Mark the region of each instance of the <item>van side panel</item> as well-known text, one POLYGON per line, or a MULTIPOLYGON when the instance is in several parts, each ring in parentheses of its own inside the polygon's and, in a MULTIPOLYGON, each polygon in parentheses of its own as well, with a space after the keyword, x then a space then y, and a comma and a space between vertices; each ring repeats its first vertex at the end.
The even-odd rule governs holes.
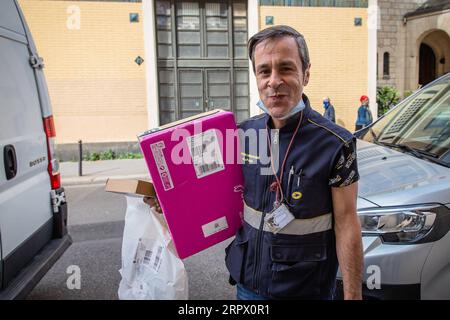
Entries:
MULTIPOLYGON (((36 252, 19 252, 15 251, 24 241, 28 239, 47 222, 52 218, 52 209, 50 201, 50 180, 47 170, 48 161, 47 156, 47 144, 37 89, 34 70, 29 63, 29 50, 25 44, 6 38, 0 34, 0 159, 0 224, 2 252, 2 260, 6 260, 13 253, 31 259, 36 252), (14 146, 17 160, 17 176, 7 181, 3 156, 5 146, 14 146)), ((23 266, 11 266, 19 271, 23 266)), ((24 258, 19 261, 28 261, 24 258)))

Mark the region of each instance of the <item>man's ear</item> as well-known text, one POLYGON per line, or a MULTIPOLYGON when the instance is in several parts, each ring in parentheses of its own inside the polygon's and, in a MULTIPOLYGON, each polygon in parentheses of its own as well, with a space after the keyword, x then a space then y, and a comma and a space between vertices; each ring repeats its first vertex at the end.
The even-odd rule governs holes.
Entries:
POLYGON ((305 71, 304 77, 303 86, 305 86, 309 83, 310 73, 311 64, 310 63, 308 67, 305 71))

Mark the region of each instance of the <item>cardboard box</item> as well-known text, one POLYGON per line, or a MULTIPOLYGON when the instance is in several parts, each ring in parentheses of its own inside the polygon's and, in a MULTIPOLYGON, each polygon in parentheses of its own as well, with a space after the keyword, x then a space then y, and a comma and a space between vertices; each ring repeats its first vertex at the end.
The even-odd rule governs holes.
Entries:
POLYGON ((243 201, 242 197, 243 183, 242 167, 238 162, 239 148, 239 140, 236 134, 232 139, 234 145, 230 148, 224 146, 229 143, 226 131, 236 132, 236 125, 233 113, 221 110, 215 110, 185 119, 151 130, 139 136, 140 146, 150 173, 156 193, 173 239, 175 247, 180 258, 185 258, 214 245, 233 236, 242 223, 243 201))
POLYGON ((105 191, 118 193, 125 194, 133 194, 145 196, 150 197, 155 197, 156 194, 152 183, 147 181, 135 179, 108 179, 105 187, 105 191))

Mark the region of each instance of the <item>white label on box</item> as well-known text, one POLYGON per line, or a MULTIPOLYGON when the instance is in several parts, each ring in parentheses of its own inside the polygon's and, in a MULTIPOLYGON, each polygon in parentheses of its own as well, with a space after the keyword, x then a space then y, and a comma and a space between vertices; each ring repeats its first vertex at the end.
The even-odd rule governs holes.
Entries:
POLYGON ((173 188, 173 183, 163 152, 164 147, 165 149, 165 145, 163 141, 162 141, 157 142, 150 145, 153 156, 161 179, 164 190, 167 191, 173 188))
POLYGON ((205 238, 219 232, 228 228, 228 224, 225 216, 220 218, 202 226, 203 233, 205 238))
POLYGON ((192 159, 196 174, 198 179, 220 171, 224 170, 225 168, 216 131, 213 128, 202 133, 191 136, 186 139, 192 159))

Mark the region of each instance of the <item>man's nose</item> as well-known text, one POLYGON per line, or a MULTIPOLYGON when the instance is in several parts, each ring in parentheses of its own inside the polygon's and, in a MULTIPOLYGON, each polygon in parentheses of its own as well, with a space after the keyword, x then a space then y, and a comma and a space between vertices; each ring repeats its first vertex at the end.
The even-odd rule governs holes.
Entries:
POLYGON ((276 70, 272 70, 271 75, 269 79, 268 86, 274 89, 276 89, 282 84, 282 80, 279 74, 276 70))

